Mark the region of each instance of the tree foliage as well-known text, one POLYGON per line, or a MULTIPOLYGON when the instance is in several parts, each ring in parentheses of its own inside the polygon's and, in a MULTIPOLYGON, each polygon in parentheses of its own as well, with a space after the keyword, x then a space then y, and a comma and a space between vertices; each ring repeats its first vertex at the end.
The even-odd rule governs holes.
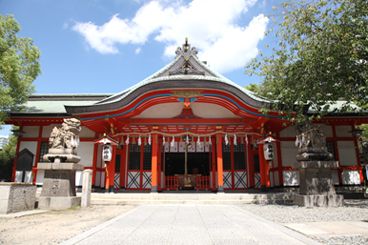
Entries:
POLYGON ((8 142, 4 147, 3 145, 3 149, 0 149, 0 181, 11 181, 11 175, 12 171, 13 161, 14 158, 16 153, 17 137, 13 135, 11 135, 8 142))
POLYGON ((307 117, 302 116, 305 105, 309 105, 316 111, 316 115, 322 115, 330 110, 332 105, 338 100, 343 100, 347 101, 342 110, 349 108, 348 103, 353 102, 363 108, 368 109, 368 5, 366 0, 304 0, 286 2, 281 5, 282 12, 275 24, 276 29, 275 33, 278 43, 270 56, 260 55, 247 67, 250 74, 256 74, 264 77, 264 81, 257 89, 258 94, 276 101, 275 105, 287 115, 299 115, 302 121, 307 117))
POLYGON ((8 143, 4 146, 2 150, 0 150, 0 162, 6 162, 11 160, 15 157, 16 151, 17 137, 13 135, 12 134, 9 138, 8 143))
POLYGON ((40 72, 40 68, 39 61, 40 53, 38 49, 29 38, 21 38, 16 36, 20 29, 18 22, 11 16, 4 16, 0 15, 0 126, 4 120, 8 112, 16 109, 24 103, 33 90, 33 86, 32 83, 39 74, 40 72))

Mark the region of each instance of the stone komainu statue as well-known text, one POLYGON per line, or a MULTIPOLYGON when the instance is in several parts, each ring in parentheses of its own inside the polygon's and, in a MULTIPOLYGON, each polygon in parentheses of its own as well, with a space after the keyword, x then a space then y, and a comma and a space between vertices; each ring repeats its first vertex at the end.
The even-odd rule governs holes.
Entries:
POLYGON ((77 154, 77 148, 79 144, 79 134, 81 130, 80 121, 74 118, 68 118, 63 121, 62 126, 54 127, 50 135, 49 140, 49 147, 48 154, 44 155, 44 160, 53 161, 56 157, 62 160, 68 160, 75 159, 77 154))
POLYGON ((296 137, 295 145, 298 147, 298 151, 297 160, 306 160, 304 161, 313 160, 330 160, 333 158, 332 154, 327 151, 326 140, 324 134, 321 130, 319 126, 314 125, 310 123, 306 123, 298 127, 298 134, 296 137))

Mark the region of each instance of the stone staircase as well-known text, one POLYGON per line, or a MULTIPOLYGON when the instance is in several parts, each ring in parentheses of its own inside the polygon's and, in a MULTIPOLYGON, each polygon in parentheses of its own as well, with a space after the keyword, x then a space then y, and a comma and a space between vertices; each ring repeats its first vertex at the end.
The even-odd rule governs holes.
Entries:
POLYGON ((284 193, 92 193, 91 202, 95 205, 124 205, 131 204, 129 205, 146 204, 239 204, 249 204, 253 203, 260 204, 291 204, 291 193, 282 192, 284 193))

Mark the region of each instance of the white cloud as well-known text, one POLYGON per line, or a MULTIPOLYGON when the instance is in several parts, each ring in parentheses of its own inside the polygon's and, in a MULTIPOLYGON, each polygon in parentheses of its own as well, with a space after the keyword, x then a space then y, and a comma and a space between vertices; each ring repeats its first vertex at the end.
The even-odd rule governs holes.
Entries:
POLYGON ((140 48, 136 48, 134 52, 136 53, 134 54, 140 54, 141 52, 141 48, 139 47, 140 48))
MULTIPOLYGON (((182 44, 185 37, 188 37, 191 44, 199 49, 199 57, 203 60, 207 60, 214 69, 221 72, 227 72, 243 67, 247 61, 256 56, 258 52, 257 44, 264 36, 268 18, 261 14, 255 17, 246 25, 238 24, 241 18, 257 0, 194 0, 188 4, 178 1, 163 1, 155 0, 145 4, 137 11, 132 19, 122 19, 116 14, 107 22, 99 26, 91 22, 83 23, 76 23, 72 29, 81 34, 92 48, 103 54, 118 53, 118 44, 134 44, 142 46, 151 38, 166 45, 164 55, 173 57, 175 48, 182 44)), ((135 52, 140 53, 140 47, 135 52)))

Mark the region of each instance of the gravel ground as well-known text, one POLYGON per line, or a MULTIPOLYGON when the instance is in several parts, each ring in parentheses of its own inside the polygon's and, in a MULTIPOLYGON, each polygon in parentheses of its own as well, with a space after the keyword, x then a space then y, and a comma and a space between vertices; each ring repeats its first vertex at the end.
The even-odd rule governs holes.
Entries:
MULTIPOLYGON (((368 200, 346 200, 344 207, 332 208, 306 208, 293 205, 261 205, 251 204, 242 206, 244 209, 269 220, 279 223, 303 223, 312 222, 335 221, 363 221, 368 222, 368 200)), ((353 236, 310 236, 314 239, 324 244, 342 244, 357 245, 368 244, 368 236, 355 235, 353 236)))
POLYGON ((344 236, 326 237, 327 238, 312 236, 310 237, 321 243, 329 245, 361 245, 368 244, 368 237, 366 236, 344 236))
POLYGON ((59 211, 53 211, 14 218, 12 217, 0 217, 0 245, 4 244, 25 244, 29 245, 48 244, 57 244, 110 219, 133 208, 133 206, 125 205, 94 205, 88 208, 78 208, 59 211))

